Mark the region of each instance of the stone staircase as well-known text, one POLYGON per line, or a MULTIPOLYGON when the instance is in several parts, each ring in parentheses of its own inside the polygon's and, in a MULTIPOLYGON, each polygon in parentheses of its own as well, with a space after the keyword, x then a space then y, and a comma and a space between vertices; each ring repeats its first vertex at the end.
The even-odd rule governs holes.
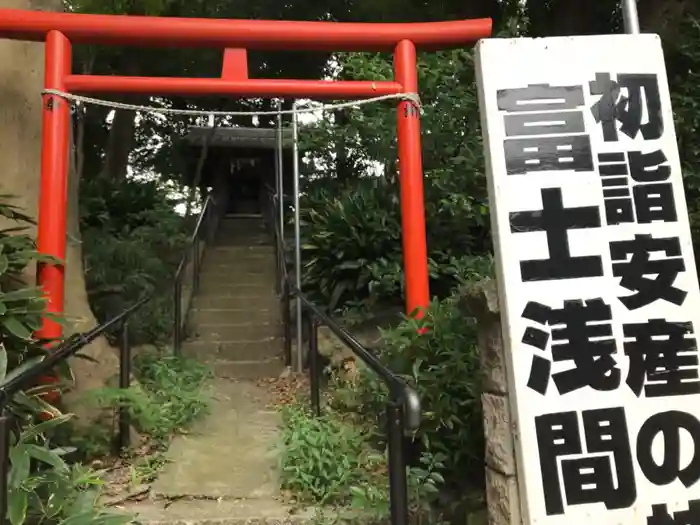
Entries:
POLYGON ((279 375, 283 370, 281 317, 279 300, 275 292, 275 255, 273 241, 262 218, 235 218, 223 218, 213 246, 208 247, 201 272, 199 295, 195 297, 189 320, 189 336, 183 345, 183 354, 211 364, 217 377, 249 379, 279 375))
POLYGON ((136 515, 139 523, 146 525, 265 525, 309 522, 311 515, 281 501, 277 467, 278 463, 280 414, 272 407, 270 392, 255 380, 267 377, 279 377, 284 370, 280 305, 275 292, 275 257, 273 240, 267 232, 263 218, 235 218, 222 219, 214 244, 208 247, 201 272, 200 290, 194 301, 188 324, 188 338, 183 345, 183 354, 212 366, 215 376, 208 388, 213 399, 210 414, 189 433, 176 436, 167 453, 167 463, 151 486, 146 500, 125 505, 123 509, 136 515))

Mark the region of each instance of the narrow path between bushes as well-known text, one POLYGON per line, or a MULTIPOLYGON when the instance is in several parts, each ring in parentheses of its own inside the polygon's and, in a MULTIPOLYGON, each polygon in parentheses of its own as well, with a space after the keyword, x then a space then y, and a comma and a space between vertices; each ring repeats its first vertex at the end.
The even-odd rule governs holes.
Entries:
POLYGON ((201 273, 199 293, 194 297, 187 330, 189 336, 182 346, 183 356, 209 365, 215 376, 207 385, 212 402, 209 412, 189 433, 175 436, 165 456, 165 464, 140 500, 122 504, 123 509, 136 515, 141 523, 157 524, 176 523, 277 523, 308 519, 308 514, 300 513, 282 501, 278 471, 281 420, 277 405, 293 398, 289 391, 296 381, 293 377, 284 377, 279 300, 275 292, 275 254, 266 225, 261 218, 225 218, 219 228, 214 245, 207 249, 201 273))
POLYGON ((152 486, 148 497, 142 501, 124 504, 121 508, 136 515, 141 523, 180 523, 184 522, 249 523, 304 521, 309 519, 309 512, 297 512, 295 508, 282 502, 277 469, 278 459, 278 437, 280 418, 276 405, 288 398, 288 381, 271 379, 256 381, 215 378, 209 385, 214 400, 210 412, 193 432, 175 438, 166 456, 167 462, 152 486))

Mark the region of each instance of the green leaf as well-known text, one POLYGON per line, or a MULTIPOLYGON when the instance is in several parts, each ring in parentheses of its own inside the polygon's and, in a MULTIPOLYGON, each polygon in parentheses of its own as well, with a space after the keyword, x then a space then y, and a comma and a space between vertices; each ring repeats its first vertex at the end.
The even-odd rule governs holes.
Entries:
POLYGON ((9 491, 8 506, 8 517, 12 525, 22 525, 26 519, 28 503, 28 494, 24 490, 18 489, 9 491))
POLYGON ((38 436, 66 422, 72 418, 73 414, 64 414, 42 422, 24 431, 20 437, 20 443, 26 443, 38 436))
POLYGON ((9 292, 0 294, 0 298, 3 302, 10 301, 22 301, 38 299, 42 297, 42 292, 41 288, 37 287, 29 287, 9 292))
POLYGON ((7 373, 8 358, 6 350, 4 344, 0 343, 0 382, 3 381, 7 373))
POLYGON ((72 514, 65 519, 59 522, 59 525, 92 525, 95 513, 93 509, 77 514, 72 514))
POLYGON ((0 383, 0 387, 1 386, 6 384, 16 377, 22 374, 26 371, 33 367, 37 364, 44 360, 45 356, 36 356, 36 357, 29 359, 25 361, 20 365, 12 369, 0 383))
POLYGON ((32 444, 26 445, 28 455, 42 462, 52 466, 54 469, 61 470, 67 470, 67 466, 61 457, 50 450, 44 447, 32 444))
POLYGON ((5 328, 13 335, 18 338, 26 340, 31 340, 32 336, 31 332, 18 320, 14 317, 3 317, 1 320, 5 328))
POLYGON ((81 515, 94 512, 95 505, 99 494, 98 490, 94 489, 91 489, 80 492, 70 508, 70 514, 77 515, 81 515))
POLYGON ((11 488, 19 488, 24 481, 29 477, 30 471, 30 457, 24 445, 17 445, 10 450, 9 458, 11 465, 8 483, 11 488))

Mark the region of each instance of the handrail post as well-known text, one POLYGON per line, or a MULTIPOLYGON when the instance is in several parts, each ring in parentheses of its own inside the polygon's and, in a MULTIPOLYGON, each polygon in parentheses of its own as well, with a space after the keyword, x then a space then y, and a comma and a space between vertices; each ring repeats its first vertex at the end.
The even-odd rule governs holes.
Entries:
POLYGON ((197 232, 195 236, 192 248, 194 253, 193 256, 193 273, 192 294, 193 298, 198 292, 199 288, 200 264, 200 232, 197 232))
MULTIPOLYGON (((129 337, 129 328, 128 321, 122 322, 120 337, 120 348, 119 358, 120 362, 119 385, 120 390, 124 391, 130 387, 131 379, 131 349, 129 337)), ((119 408, 119 414, 117 446, 117 454, 125 451, 130 445, 130 422, 129 407, 122 401, 119 408)))
POLYGON ((312 410, 315 416, 320 417, 320 379, 319 360, 318 347, 318 323, 313 313, 309 313, 305 318, 307 325, 309 336, 309 362, 311 405, 312 410))
POLYGON ((182 289, 181 280, 177 279, 174 284, 174 310, 173 343, 173 351, 175 356, 181 356, 182 332, 182 289))
POLYGON ((403 404, 394 399, 386 407, 389 487, 390 513, 391 525, 408 525, 409 519, 409 512, 407 470, 404 451, 404 421, 403 404))
POLYGON ((285 366, 290 367, 292 366, 292 349, 291 326, 291 294, 289 280, 285 279, 283 284, 282 303, 282 318, 283 326, 284 348, 285 366))
MULTIPOLYGON (((11 418, 3 402, 0 412, 0 524, 5 525, 9 523, 8 517, 9 495, 8 477, 9 471, 10 438, 11 434, 11 418)), ((3 391, 0 395, 5 396, 3 391)))

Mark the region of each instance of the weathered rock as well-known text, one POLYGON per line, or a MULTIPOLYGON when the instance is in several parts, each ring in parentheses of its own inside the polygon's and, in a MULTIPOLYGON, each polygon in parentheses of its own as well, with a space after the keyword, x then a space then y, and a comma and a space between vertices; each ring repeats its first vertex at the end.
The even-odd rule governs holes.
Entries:
POLYGON ((508 476, 487 468, 486 475, 487 491, 488 525, 519 525, 522 523, 520 509, 519 495, 516 478, 512 476, 508 476))
POLYGON ((482 399, 484 426, 486 441, 485 461, 488 466, 506 475, 515 475, 516 471, 513 450, 513 438, 510 417, 510 410, 507 397, 490 394, 483 394, 482 399))
POLYGON ((481 359, 481 367, 483 386, 482 401, 486 443, 485 451, 487 511, 489 525, 521 525, 520 507, 514 444, 514 429, 511 419, 506 357, 504 349, 496 283, 492 280, 485 280, 464 290, 462 306, 476 317, 478 325, 478 340, 481 359))
POLYGON ((478 342, 481 356, 482 388, 484 392, 499 393, 505 394, 508 390, 507 379, 507 370, 503 345, 502 332, 498 299, 498 291, 495 281, 489 279, 478 283, 467 289, 462 302, 463 307, 477 319, 479 325, 478 330, 478 342))

